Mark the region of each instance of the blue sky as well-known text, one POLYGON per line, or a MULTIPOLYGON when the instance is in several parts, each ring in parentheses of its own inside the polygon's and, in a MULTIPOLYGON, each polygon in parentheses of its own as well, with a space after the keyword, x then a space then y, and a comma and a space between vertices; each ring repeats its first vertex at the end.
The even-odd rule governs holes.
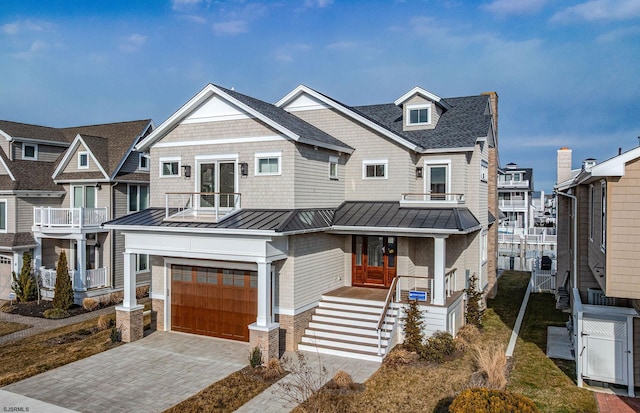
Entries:
POLYGON ((442 97, 468 96, 492 90, 500 95, 499 118, 500 164, 511 162, 534 169, 536 189, 549 191, 555 181, 556 150, 564 145, 573 148, 574 168, 587 156, 603 160, 639 144, 640 122, 640 0, 513 0, 335 1, 329 0, 273 1, 223 1, 201 0, 145 1, 4 1, 0 15, 0 119, 58 127, 150 118, 158 125, 209 82, 215 83, 273 103, 301 83, 352 106, 392 102, 416 85, 442 97))

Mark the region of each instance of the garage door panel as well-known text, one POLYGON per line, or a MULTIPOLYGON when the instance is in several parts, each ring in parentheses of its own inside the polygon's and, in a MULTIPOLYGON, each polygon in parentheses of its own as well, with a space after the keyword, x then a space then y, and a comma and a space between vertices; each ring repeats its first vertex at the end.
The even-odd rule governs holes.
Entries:
POLYGON ((257 273, 248 271, 172 265, 172 293, 171 297, 172 319, 172 330, 249 341, 248 325, 255 321, 257 314, 257 273))

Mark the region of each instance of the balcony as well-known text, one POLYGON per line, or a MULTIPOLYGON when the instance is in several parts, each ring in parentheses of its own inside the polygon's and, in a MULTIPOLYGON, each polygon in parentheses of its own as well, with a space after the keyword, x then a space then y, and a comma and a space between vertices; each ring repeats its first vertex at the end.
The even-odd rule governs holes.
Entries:
POLYGON ((173 192, 165 194, 165 220, 170 221, 203 222, 217 222, 227 215, 241 208, 241 193, 199 192, 173 192))
POLYGON ((526 210, 528 206, 525 200, 499 200, 498 203, 499 203, 498 207, 501 209, 508 209, 512 210, 515 209, 519 209, 526 210))
MULTIPOLYGON (((108 285, 108 272, 106 267, 86 270, 84 281, 82 279, 80 271, 74 270, 69 270, 69 275, 72 281, 73 291, 85 291, 91 289, 107 287, 108 285)), ((44 267, 40 267, 40 273, 42 284, 42 288, 49 290, 53 290, 55 288, 56 276, 56 269, 47 269, 44 267)))
POLYGON ((509 180, 499 179, 498 182, 498 188, 528 188, 529 186, 529 180, 509 180))
POLYGON ((99 228, 102 224, 108 220, 107 208, 62 208, 40 207, 34 207, 34 226, 41 229, 48 228, 59 228, 64 229, 73 228, 77 229, 92 228, 99 228))
POLYGON ((422 207, 426 206, 437 207, 448 207, 465 204, 464 194, 458 193, 403 193, 401 198, 400 205, 403 207, 422 207))

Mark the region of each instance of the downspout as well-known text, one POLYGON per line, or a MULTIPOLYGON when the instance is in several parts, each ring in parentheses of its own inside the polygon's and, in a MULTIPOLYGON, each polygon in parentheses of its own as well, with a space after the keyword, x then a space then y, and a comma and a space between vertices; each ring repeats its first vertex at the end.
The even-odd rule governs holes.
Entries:
POLYGON ((573 226, 573 277, 572 288, 577 288, 577 197, 573 195, 567 194, 563 192, 556 191, 556 194, 564 196, 569 198, 573 201, 572 204, 573 226))

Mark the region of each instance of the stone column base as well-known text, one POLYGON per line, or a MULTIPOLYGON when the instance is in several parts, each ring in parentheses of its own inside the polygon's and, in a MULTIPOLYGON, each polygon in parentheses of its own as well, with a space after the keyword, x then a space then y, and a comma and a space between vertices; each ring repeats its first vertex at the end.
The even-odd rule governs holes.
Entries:
POLYGON ((116 306, 116 327, 120 329, 121 333, 121 338, 123 342, 130 342, 142 339, 144 326, 143 319, 143 312, 144 306, 139 305, 134 307, 130 307, 116 306))
POLYGON ((249 340, 251 348, 258 347, 261 349, 263 356, 263 362, 266 362, 272 358, 279 358, 279 323, 274 323, 266 327, 258 326, 254 323, 249 326, 250 340, 249 340))

